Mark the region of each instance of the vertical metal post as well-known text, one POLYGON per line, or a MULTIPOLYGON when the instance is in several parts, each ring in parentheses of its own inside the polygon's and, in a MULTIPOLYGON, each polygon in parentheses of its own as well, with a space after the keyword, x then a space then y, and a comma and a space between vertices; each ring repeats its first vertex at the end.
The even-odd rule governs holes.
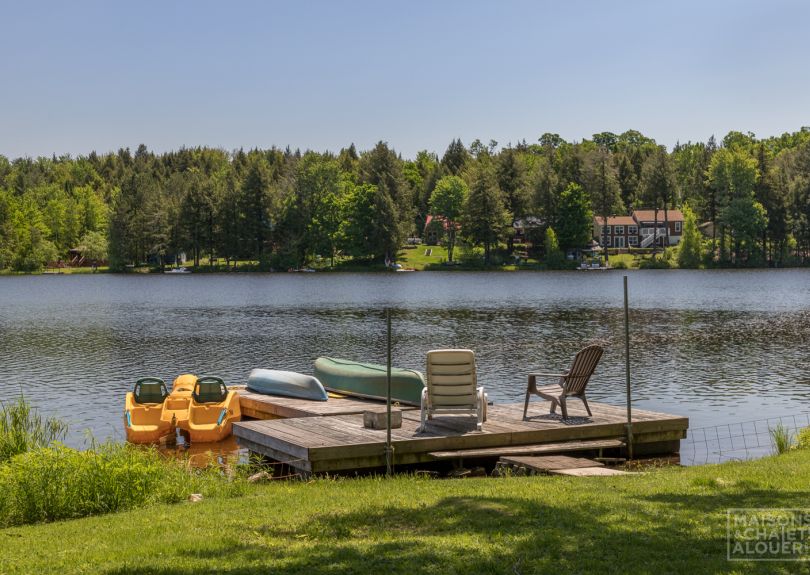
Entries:
POLYGON ((386 398, 387 422, 386 427, 387 431, 386 442, 386 475, 391 477, 393 465, 393 455, 391 443, 391 376, 392 354, 392 339, 391 316, 391 312, 390 308, 386 308, 387 342, 387 391, 386 398))
POLYGON ((625 341, 625 359, 626 381, 627 426, 627 447, 628 459, 633 459, 633 444, 632 421, 631 398, 630 356, 630 343, 629 320, 628 285, 628 276, 623 276, 624 296, 625 341))

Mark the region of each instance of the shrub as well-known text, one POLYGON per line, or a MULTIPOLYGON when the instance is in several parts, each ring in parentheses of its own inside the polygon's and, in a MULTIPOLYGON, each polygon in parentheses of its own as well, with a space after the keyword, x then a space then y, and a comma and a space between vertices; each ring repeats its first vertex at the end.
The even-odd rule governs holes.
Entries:
POLYGON ((67 425, 55 418, 43 419, 22 396, 15 404, 0 405, 0 528, 13 525, 72 518, 121 510, 157 502, 178 502, 196 491, 208 494, 237 494, 246 484, 241 481, 227 481, 216 466, 196 470, 184 462, 166 458, 153 448, 138 447, 127 444, 105 443, 85 451, 79 451, 60 444, 67 431, 67 425))
POLYGON ((180 502, 192 493, 217 494, 236 494, 246 485, 242 481, 228 482, 216 468, 197 470, 180 461, 167 459, 154 449, 138 447, 127 444, 106 443, 85 451, 80 451, 61 445, 34 449, 16 456, 0 466, 0 527, 73 518, 118 511, 149 504, 180 502))
POLYGON ((678 255, 678 265, 682 268, 699 268, 704 255, 702 235, 699 230, 696 217, 694 213, 687 204, 683 206, 684 221, 682 233, 682 238, 678 255))
POLYGON ((0 463, 6 461, 15 455, 23 453, 31 449, 46 447, 57 441, 63 440, 67 432, 67 425, 55 418, 43 419, 35 409, 21 396, 16 402, 8 405, 0 403, 0 463))
POLYGON ((810 449, 810 427, 807 427, 800 430, 797 435, 796 440, 794 447, 797 449, 810 449))
POLYGON ((639 263, 639 269, 670 269, 670 262, 662 257, 661 258, 651 259, 642 259, 639 263))
POLYGON ((545 233, 544 245, 546 257, 545 262, 548 269, 564 269, 566 262, 565 254, 560 250, 556 234, 552 227, 548 227, 545 233))

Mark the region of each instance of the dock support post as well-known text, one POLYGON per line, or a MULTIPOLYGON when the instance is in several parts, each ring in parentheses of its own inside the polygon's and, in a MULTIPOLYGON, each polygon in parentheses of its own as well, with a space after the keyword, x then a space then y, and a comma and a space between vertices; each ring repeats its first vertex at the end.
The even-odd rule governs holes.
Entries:
POLYGON ((392 339, 391 316, 391 309, 386 307, 387 349, 387 384, 386 407, 386 428, 387 432, 386 439, 386 475, 391 477, 393 469, 393 454, 391 442, 391 377, 392 355, 392 339))
POLYGON ((625 359, 626 381, 627 425, 626 423, 627 432, 627 449, 628 459, 633 459, 633 443, 632 422, 631 399, 630 355, 629 315, 628 290, 628 277, 623 275, 624 299, 625 339, 625 359))

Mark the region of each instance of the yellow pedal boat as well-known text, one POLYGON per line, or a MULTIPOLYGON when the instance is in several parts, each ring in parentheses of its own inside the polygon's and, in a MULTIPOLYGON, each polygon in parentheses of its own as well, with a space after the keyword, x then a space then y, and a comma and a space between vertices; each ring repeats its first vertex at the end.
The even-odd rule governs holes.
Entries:
POLYGON ((201 443, 221 441, 231 434, 233 422, 242 419, 238 394, 234 391, 228 391, 223 381, 219 378, 207 376, 199 378, 191 374, 183 374, 176 378, 169 394, 163 380, 151 376, 137 380, 133 391, 126 394, 124 419, 127 440, 132 443, 142 444, 159 442, 162 438, 173 435, 177 428, 187 431, 189 441, 201 443))
POLYGON ((170 422, 173 428, 179 427, 184 428, 184 422, 188 421, 189 407, 191 403, 191 396, 198 378, 192 374, 184 374, 179 376, 173 381, 171 392, 164 402, 163 407, 162 420, 170 422))
POLYGON ((239 397, 236 391, 229 391, 221 378, 210 376, 204 376, 197 379, 194 386, 188 411, 188 420, 178 425, 189 432, 191 442, 217 442, 231 435, 233 422, 241 420, 241 411, 239 397))
POLYGON ((170 434, 172 426, 171 421, 164 421, 163 416, 164 403, 169 394, 164 381, 154 377, 147 377, 138 380, 135 385, 133 391, 126 394, 124 419, 127 440, 132 443, 154 443, 159 441, 161 437, 170 434))

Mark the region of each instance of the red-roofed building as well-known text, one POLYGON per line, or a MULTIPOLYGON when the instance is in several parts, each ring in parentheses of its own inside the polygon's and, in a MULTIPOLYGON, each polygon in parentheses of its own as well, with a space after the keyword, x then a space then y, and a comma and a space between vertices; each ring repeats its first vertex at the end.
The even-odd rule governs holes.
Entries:
MULTIPOLYGON (((447 220, 442 216, 427 215, 423 233, 424 243, 428 245, 438 245, 443 239, 450 226, 447 220)), ((460 225, 456 222, 456 230, 460 230, 460 225)))
POLYGON ((658 230, 655 234, 656 222, 656 215, 655 210, 637 210, 633 212, 633 217, 638 224, 640 237, 640 241, 639 245, 642 247, 648 247, 652 245, 653 239, 657 235, 657 242, 659 246, 666 246, 666 236, 669 235, 669 246, 676 245, 680 242, 682 234, 684 219, 683 213, 679 210, 675 209, 669 209, 666 214, 666 224, 665 221, 665 214, 663 210, 658 210, 657 215, 657 224, 658 230))
POLYGON ((600 217, 594 217, 593 237, 604 247, 618 249, 637 247, 647 248, 652 246, 654 239, 659 247, 666 247, 668 234, 670 246, 677 245, 681 240, 684 218, 681 210, 673 209, 667 211, 666 224, 663 210, 658 210, 656 227, 656 215, 654 210, 635 210, 631 216, 612 216, 607 219, 607 235, 605 236, 605 220, 600 217))
POLYGON ((618 248, 637 247, 639 242, 639 234, 638 225, 632 216, 612 216, 607 218, 607 223, 603 217, 594 217, 593 238, 601 244, 605 243, 607 248, 618 248), (607 230, 603 227, 607 225, 607 230))

